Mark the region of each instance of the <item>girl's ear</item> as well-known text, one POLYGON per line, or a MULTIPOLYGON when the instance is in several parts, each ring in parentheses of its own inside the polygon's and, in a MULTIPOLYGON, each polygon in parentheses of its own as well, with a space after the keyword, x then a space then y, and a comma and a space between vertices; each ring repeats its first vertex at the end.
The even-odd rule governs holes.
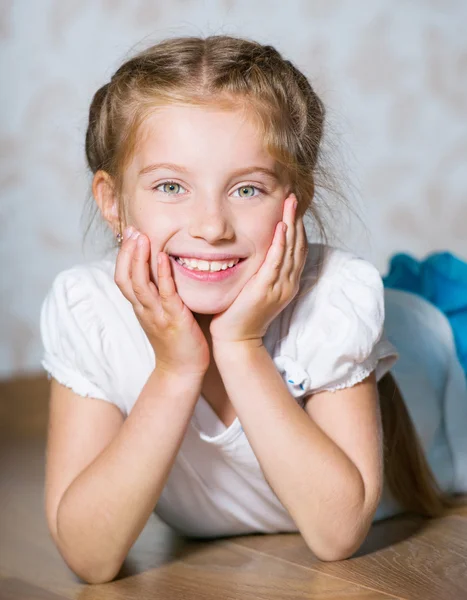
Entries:
POLYGON ((95 173, 92 184, 92 189, 93 195, 102 215, 109 225, 115 234, 120 233, 120 226, 118 212, 118 198, 116 197, 114 183, 112 178, 106 171, 100 170, 95 173))

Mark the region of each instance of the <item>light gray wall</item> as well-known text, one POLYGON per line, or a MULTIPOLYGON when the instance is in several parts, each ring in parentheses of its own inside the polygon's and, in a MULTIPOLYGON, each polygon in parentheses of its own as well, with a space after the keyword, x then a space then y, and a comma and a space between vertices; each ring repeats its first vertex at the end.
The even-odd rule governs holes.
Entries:
POLYGON ((349 198, 365 226, 350 215, 350 222, 337 222, 335 227, 342 244, 374 262, 384 275, 389 255, 400 250, 421 258, 433 250, 448 249, 467 259, 467 3, 463 0, 302 0, 137 1, 113 0, 5 0, 0 4, 1 132, 1 309, 0 376, 40 368, 41 345, 38 324, 40 304, 58 271, 98 255, 98 246, 82 255, 80 219, 90 180, 85 170, 83 145, 89 103, 93 94, 131 52, 172 35, 234 34, 273 44, 308 75, 328 106, 331 127, 330 140, 337 148, 331 157, 336 171, 348 185, 349 198))

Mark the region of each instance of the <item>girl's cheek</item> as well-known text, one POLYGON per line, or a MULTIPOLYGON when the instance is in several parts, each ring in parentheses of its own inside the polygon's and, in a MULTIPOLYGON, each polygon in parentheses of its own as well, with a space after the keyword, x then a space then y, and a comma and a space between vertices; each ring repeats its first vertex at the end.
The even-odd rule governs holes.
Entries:
POLYGON ((277 224, 281 220, 281 216, 277 216, 277 220, 272 221, 269 225, 267 229, 265 228, 263 235, 257 237, 260 241, 261 248, 265 249, 266 253, 273 240, 277 224))

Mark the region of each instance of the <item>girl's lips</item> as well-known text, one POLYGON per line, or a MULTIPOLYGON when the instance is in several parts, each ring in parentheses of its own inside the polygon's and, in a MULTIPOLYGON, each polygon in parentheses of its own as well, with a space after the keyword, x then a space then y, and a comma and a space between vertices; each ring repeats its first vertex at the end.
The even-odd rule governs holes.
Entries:
POLYGON ((234 275, 238 271, 240 266, 246 259, 240 259, 238 263, 232 267, 219 271, 204 271, 190 270, 178 262, 174 256, 170 256, 170 259, 175 268, 184 275, 196 280, 206 282, 217 282, 222 281, 234 275))

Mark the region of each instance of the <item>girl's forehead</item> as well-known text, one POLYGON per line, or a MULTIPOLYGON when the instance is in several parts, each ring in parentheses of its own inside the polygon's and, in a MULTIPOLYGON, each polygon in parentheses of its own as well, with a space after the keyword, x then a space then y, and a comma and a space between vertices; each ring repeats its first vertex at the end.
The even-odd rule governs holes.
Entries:
POLYGON ((209 127, 215 128, 219 126, 233 128, 241 127, 245 129, 256 130, 258 124, 255 114, 242 106, 233 105, 229 107, 215 104, 201 105, 171 104, 156 107, 148 112, 142 123, 140 128, 142 136, 160 132, 169 129, 177 131, 179 127, 185 129, 193 129, 209 127))
POLYGON ((156 152, 167 153, 183 156, 190 156, 194 154, 209 154, 241 152, 245 157, 260 157, 264 160, 271 158, 265 147, 264 141, 254 117, 240 108, 225 109, 214 105, 205 106, 189 105, 169 105, 156 108, 147 115, 140 125, 136 141, 135 154, 143 160, 143 156, 156 152))

